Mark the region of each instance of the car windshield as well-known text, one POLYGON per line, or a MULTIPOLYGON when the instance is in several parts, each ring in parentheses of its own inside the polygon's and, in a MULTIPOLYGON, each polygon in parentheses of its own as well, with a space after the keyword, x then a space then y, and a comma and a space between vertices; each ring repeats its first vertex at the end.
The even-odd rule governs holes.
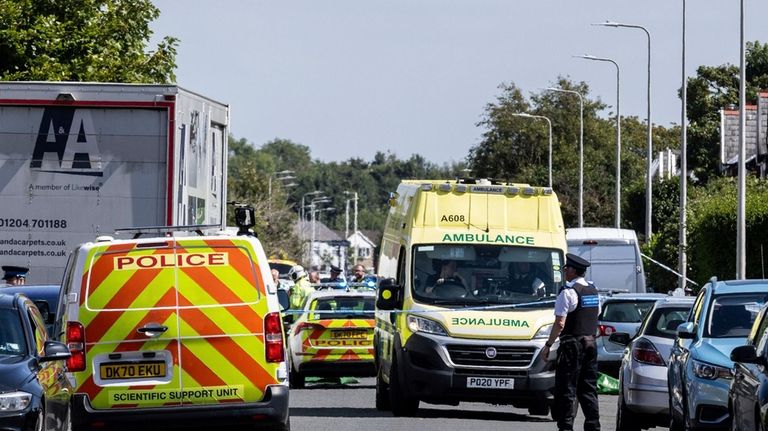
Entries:
POLYGON ((414 246, 412 290, 415 299, 423 303, 451 306, 471 306, 477 304, 528 304, 542 302, 542 306, 550 307, 564 281, 561 271, 563 259, 562 252, 558 250, 530 247, 490 245, 441 244, 414 246))
POLYGON ((650 316, 645 328, 644 335, 661 337, 675 340, 677 327, 681 324, 686 322, 690 310, 690 306, 683 306, 681 307, 667 307, 657 308, 650 316))
POLYGON ((762 293, 752 293, 748 294, 731 294, 714 297, 709 313, 708 322, 705 328, 705 336, 714 338, 745 337, 749 335, 753 323, 760 309, 765 302, 766 298, 766 294, 762 293))
POLYGON ((607 301, 603 304, 601 314, 598 320, 607 322, 628 323, 640 323, 652 307, 655 301, 607 301))
POLYGON ((0 356, 11 356, 26 355, 27 351, 22 323, 19 315, 15 310, 5 309, 0 309, 0 356))
POLYGON ((315 320, 338 319, 374 319, 374 297, 370 296, 336 296, 334 297, 325 297, 315 299, 310 305, 310 309, 315 311, 309 318, 315 320))

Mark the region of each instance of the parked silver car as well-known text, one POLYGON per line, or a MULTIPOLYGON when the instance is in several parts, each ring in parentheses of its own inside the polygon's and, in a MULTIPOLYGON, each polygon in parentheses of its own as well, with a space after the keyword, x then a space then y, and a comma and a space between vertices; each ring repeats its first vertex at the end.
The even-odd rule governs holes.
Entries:
POLYGON ((686 320, 694 301, 694 297, 668 297, 656 301, 644 320, 636 336, 632 340, 629 334, 616 332, 609 337, 611 342, 626 346, 619 371, 619 391, 617 415, 617 429, 629 431, 639 430, 659 426, 665 426, 669 424, 668 411, 669 405, 667 375, 667 360, 675 340, 677 327, 686 320))
POLYGON ((609 341, 610 335, 614 333, 627 333, 630 337, 634 337, 640 327, 642 320, 657 300, 667 298, 669 295, 649 293, 639 293, 625 294, 621 293, 603 297, 600 314, 598 318, 598 331, 596 341, 598 356, 598 368, 609 375, 616 376, 618 371, 625 346, 609 341))

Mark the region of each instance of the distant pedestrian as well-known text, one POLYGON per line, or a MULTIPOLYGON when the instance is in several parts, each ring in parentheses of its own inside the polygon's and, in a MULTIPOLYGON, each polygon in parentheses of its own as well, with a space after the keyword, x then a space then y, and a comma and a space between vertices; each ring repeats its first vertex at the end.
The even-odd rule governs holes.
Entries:
POLYGON ((314 270, 309 272, 309 282, 314 285, 318 284, 320 283, 320 279, 319 272, 314 270))
POLYGON ((26 281, 26 277, 30 269, 26 267, 16 266, 12 266, 8 265, 1 267, 4 272, 3 279, 7 285, 24 285, 26 281))
POLYGON ((576 255, 568 253, 564 268, 566 283, 557 297, 555 305, 555 323, 548 339, 540 355, 546 360, 555 341, 559 336, 560 343, 557 354, 553 416, 556 420, 559 430, 572 430, 578 406, 580 404, 585 418, 584 431, 600 431, 598 396, 596 384, 597 380, 597 352, 595 337, 600 306, 598 292, 594 284, 584 279, 585 270, 591 263, 576 255))
POLYGON ((352 270, 352 274, 353 276, 351 281, 357 283, 363 283, 366 279, 366 274, 364 266, 360 264, 357 264, 353 266, 352 270))

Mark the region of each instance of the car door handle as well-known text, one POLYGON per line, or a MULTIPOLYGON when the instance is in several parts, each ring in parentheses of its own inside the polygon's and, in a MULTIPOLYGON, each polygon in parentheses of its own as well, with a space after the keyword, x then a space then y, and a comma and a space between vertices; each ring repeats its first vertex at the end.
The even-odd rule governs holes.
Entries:
POLYGON ((142 327, 137 329, 137 332, 141 333, 149 337, 157 337, 168 330, 169 327, 155 323, 149 323, 142 327))

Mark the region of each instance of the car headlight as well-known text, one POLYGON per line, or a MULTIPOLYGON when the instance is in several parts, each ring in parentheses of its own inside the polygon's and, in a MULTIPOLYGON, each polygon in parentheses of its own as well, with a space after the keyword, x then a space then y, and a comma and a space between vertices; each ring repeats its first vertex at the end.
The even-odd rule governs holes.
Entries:
POLYGON ((409 329, 413 332, 421 332, 448 336, 447 332, 443 326, 439 323, 435 321, 428 319, 412 315, 407 315, 407 322, 409 329))
POLYGON ((533 338, 536 339, 542 339, 549 338, 550 335, 553 327, 553 324, 549 324, 541 327, 534 336, 533 338))
POLYGON ((0 394, 0 412, 17 412, 25 410, 29 405, 33 396, 25 392, 11 392, 9 393, 4 393, 0 394))
POLYGON ((732 378, 732 370, 728 368, 718 366, 697 361, 693 360, 693 371, 696 376, 700 378, 711 380, 715 380, 719 378, 730 379, 732 378))

